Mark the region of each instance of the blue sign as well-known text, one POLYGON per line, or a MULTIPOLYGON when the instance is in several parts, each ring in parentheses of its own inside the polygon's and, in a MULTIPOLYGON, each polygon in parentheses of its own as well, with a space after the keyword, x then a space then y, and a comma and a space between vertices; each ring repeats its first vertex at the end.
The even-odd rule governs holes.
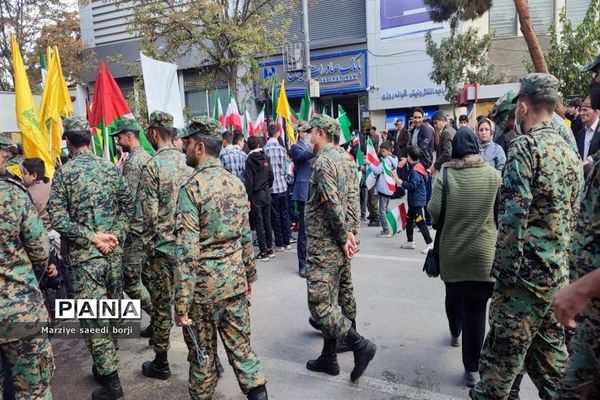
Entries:
MULTIPOLYGON (((336 53, 311 56, 311 78, 320 81, 320 95, 328 95, 363 91, 367 91, 367 63, 366 50, 354 50, 336 53)), ((300 97, 304 95, 306 86, 305 77, 302 71, 290 73, 285 72, 282 60, 260 64, 263 80, 274 77, 278 83, 285 79, 287 97, 300 97)), ((261 81, 256 87, 264 87, 261 81)))

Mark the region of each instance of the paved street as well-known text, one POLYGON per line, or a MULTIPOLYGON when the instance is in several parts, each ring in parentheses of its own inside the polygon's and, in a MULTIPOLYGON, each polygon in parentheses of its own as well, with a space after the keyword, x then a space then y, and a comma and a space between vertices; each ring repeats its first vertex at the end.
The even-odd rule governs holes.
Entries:
MULTIPOLYGON (((360 332, 378 345, 377 355, 358 384, 351 384, 348 377, 353 365, 352 353, 340 354, 339 359, 342 373, 337 377, 311 372, 305 368, 306 361, 319 355, 322 342, 319 334, 307 323, 306 282, 298 276, 295 251, 279 252, 273 261, 258 264, 259 280, 256 284, 252 309, 253 346, 261 359, 269 379, 268 388, 270 398, 278 400, 313 399, 415 399, 448 400, 468 398, 466 387, 461 384, 463 371, 460 349, 450 347, 448 330, 444 309, 444 287, 440 279, 428 279, 421 270, 424 257, 420 252, 424 245, 419 233, 415 232, 417 250, 403 250, 398 247, 405 239, 405 233, 390 239, 376 239, 379 228, 367 228, 365 223, 361 231, 361 252, 353 263, 353 276, 358 306, 357 324, 360 332)), ((154 357, 146 339, 120 340, 120 374, 126 398, 130 400, 187 399, 187 352, 179 327, 172 330, 172 347, 169 355, 173 376, 169 381, 159 381, 142 377, 141 363, 154 357)), ((91 359, 82 340, 54 340, 56 354, 56 369, 53 391, 56 400, 87 399, 95 386, 91 373, 91 359)), ((219 383, 214 399, 226 400, 244 399, 227 362, 223 347, 219 345, 220 355, 227 372, 219 383)), ((537 399, 536 390, 528 380, 522 389, 522 399, 537 399)))

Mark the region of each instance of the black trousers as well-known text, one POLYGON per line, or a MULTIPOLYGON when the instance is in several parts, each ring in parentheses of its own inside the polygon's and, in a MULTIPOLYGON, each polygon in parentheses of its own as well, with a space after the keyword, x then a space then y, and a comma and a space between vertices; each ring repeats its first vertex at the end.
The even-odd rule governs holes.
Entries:
POLYGON ((307 239, 305 227, 304 210, 305 212, 305 201, 297 201, 296 203, 298 208, 299 222, 298 236, 297 247, 297 252, 299 264, 299 270, 305 269, 306 265, 306 253, 307 239))
POLYGON ((407 239, 409 242, 413 242, 413 237, 414 225, 416 224, 422 235, 426 243, 429 244, 433 242, 423 216, 423 207, 409 207, 407 214, 407 225, 406 229, 407 239))
POLYGON ((268 250, 272 249, 272 244, 273 236, 271 224, 271 205, 270 203, 255 205, 253 201, 251 205, 251 212, 257 237, 259 244, 260 253, 264 253, 268 250))
POLYGON ((480 355, 485 336, 485 332, 487 303, 492 294, 494 282, 483 282, 468 281, 462 282, 445 283, 446 287, 445 307, 450 329, 451 335, 458 338, 462 332, 462 353, 463 365, 466 371, 473 372, 477 372, 480 355))

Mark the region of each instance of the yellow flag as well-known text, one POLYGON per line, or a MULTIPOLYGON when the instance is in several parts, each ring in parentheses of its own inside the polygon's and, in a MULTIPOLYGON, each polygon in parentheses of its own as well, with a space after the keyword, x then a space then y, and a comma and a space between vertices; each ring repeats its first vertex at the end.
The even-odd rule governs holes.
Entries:
POLYGON ((62 137, 62 118, 74 115, 74 113, 69 91, 63 76, 58 49, 55 45, 53 50, 48 49, 48 70, 45 84, 43 92, 39 119, 42 124, 42 132, 44 136, 48 141, 48 146, 52 161, 60 157, 62 137))
POLYGON ((291 117, 291 113, 290 108, 285 89, 284 81, 282 81, 279 98, 277 105, 277 115, 280 115, 285 121, 285 129, 289 144, 295 144, 296 143, 291 117))
POLYGON ((48 149, 48 142, 42 133, 37 111, 36 110, 25 69, 15 35, 13 33, 11 37, 14 78, 16 105, 17 124, 22 134, 23 149, 24 157, 27 158, 37 157, 43 160, 45 164, 45 175, 50 179, 54 173, 54 167, 48 149))

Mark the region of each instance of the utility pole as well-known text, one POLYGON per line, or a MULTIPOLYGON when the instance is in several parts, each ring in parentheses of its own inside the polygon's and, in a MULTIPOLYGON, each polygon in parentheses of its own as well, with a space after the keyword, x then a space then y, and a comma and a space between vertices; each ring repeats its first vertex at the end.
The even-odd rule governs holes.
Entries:
MULTIPOLYGON (((303 23, 304 39, 304 48, 305 46, 304 57, 305 83, 307 92, 310 99, 310 81, 311 77, 310 60, 309 30, 308 2, 308 0, 302 0, 303 23)), ((311 107, 312 105, 312 98, 311 100, 311 107)))

